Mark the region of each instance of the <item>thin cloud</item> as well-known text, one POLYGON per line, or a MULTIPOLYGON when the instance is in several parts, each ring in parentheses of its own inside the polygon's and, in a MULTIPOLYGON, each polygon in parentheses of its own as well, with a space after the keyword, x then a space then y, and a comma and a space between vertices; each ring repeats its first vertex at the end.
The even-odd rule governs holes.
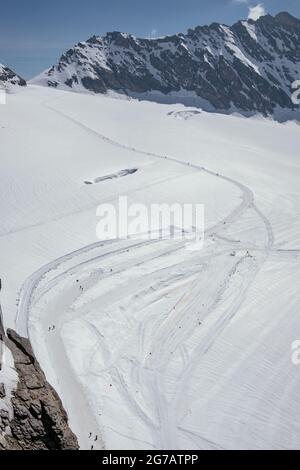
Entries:
POLYGON ((157 30, 156 29, 152 29, 151 33, 150 34, 150 38, 151 38, 153 39, 157 37, 157 30))
POLYGON ((261 3, 257 5, 252 7, 249 7, 249 11, 248 18, 249 19, 256 21, 257 20, 262 16, 266 15, 266 10, 263 4, 262 5, 261 3))

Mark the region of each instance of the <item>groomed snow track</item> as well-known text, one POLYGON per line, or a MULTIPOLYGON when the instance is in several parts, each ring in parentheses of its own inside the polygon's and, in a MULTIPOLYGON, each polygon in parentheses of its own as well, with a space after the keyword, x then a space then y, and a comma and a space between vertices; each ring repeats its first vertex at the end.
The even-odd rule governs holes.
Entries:
POLYGON ((274 239, 271 224, 257 207, 251 189, 233 179, 199 165, 191 164, 169 156, 157 154, 126 146, 102 135, 47 103, 47 108, 84 129, 93 136, 114 146, 181 165, 223 180, 230 185, 234 185, 241 193, 241 203, 221 221, 206 230, 205 237, 208 242, 204 250, 187 253, 184 242, 163 240, 98 242, 68 254, 42 267, 28 278, 22 287, 17 315, 17 329, 19 334, 30 337, 35 348, 42 330, 48 341, 41 347, 48 356, 46 369, 52 382, 63 395, 74 429, 79 435, 82 448, 90 448, 89 433, 103 435, 93 445, 100 448, 113 446, 105 438, 105 432, 112 426, 114 434, 131 442, 133 447, 182 449, 182 436, 199 448, 220 448, 219 444, 207 439, 196 432, 185 428, 184 419, 189 410, 188 397, 195 368, 235 317, 244 301, 253 282, 273 249, 274 239), (65 329, 80 320, 96 339, 90 349, 87 370, 95 380, 95 386, 104 387, 102 393, 111 393, 139 424, 133 433, 126 433, 105 421, 105 417, 97 411, 80 378, 75 376, 74 365, 64 343, 65 329), (101 315, 107 308, 107 319, 112 318, 114 311, 129 312, 133 317, 131 326, 136 344, 131 352, 110 351, 102 330, 90 320, 89 312, 96 307, 101 315), (238 240, 225 236, 229 227, 233 231, 245 216, 262 227, 262 234, 256 244, 249 240, 238 240), (84 425, 76 417, 79 399, 82 404, 82 415, 87 416, 84 425), (148 432, 149 439, 138 438, 138 427, 148 432), (93 361, 98 354, 105 358, 103 368, 93 361), (47 334, 48 325, 57 327, 53 334, 47 334), (61 303, 62 293, 67 291, 65 301, 61 303), (53 298, 54 306, 47 310, 53 298), (78 291, 78 281, 83 289, 78 291), (110 298, 114 299, 110 308, 110 298))

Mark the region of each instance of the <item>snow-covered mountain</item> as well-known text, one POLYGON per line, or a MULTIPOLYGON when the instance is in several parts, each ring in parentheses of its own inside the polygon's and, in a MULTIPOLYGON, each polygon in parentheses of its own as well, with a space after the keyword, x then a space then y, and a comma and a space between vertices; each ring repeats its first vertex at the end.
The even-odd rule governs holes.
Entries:
POLYGON ((175 96, 176 101, 197 105, 228 112, 238 109, 246 113, 260 112, 265 115, 273 114, 276 109, 296 109, 291 99, 292 83, 300 77, 300 20, 283 11, 274 17, 267 15, 256 20, 239 21, 231 27, 215 23, 208 26, 201 26, 188 30, 187 34, 181 34, 155 39, 140 39, 128 34, 117 32, 108 33, 103 37, 93 36, 85 42, 81 42, 61 56, 59 63, 35 78, 32 82, 38 84, 77 91, 104 93, 111 90, 135 96, 143 95, 150 98, 154 93, 161 98, 175 96))
POLYGON ((14 72, 9 68, 1 64, 0 65, 0 89, 3 88, 7 90, 7 91, 11 91, 21 86, 21 87, 26 86, 26 81, 14 72))

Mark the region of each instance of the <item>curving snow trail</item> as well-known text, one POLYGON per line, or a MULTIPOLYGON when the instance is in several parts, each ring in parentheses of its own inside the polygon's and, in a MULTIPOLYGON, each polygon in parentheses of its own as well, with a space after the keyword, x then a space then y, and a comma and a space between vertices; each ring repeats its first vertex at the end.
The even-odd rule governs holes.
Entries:
MULTIPOLYGON (((174 163, 216 178, 236 187, 241 193, 242 202, 220 221, 207 229, 205 235, 208 243, 204 252, 187 253, 183 242, 170 242, 166 240, 137 242, 132 241, 98 242, 68 254, 42 267, 28 278, 22 287, 17 317, 17 328, 20 334, 29 336, 47 374, 62 396, 74 429, 79 437, 82 448, 90 448, 89 433, 102 436, 94 445, 99 448, 116 446, 115 436, 122 437, 124 446, 164 448, 182 448, 182 435, 190 436, 191 441, 218 448, 223 447, 184 427, 183 422, 190 410, 188 396, 198 364, 234 319, 255 279, 272 250, 274 241, 271 224, 255 204, 253 191, 238 181, 199 165, 191 164, 172 157, 145 151, 119 143, 91 129, 86 125, 45 103, 47 108, 72 122, 93 136, 121 149, 125 149, 156 159, 174 163), (255 248, 249 240, 240 244, 225 237, 224 230, 237 224, 250 211, 266 233, 255 248), (109 338, 111 333, 107 323, 118 312, 124 314, 125 320, 119 319, 130 335, 133 330, 132 341, 138 344, 130 351, 123 339, 113 345, 111 351, 105 336, 106 328, 109 338), (79 325, 87 331, 94 346, 90 344, 73 357, 76 337, 79 325), (111 416, 114 405, 125 414, 120 430, 111 416), (98 312, 104 323, 102 327, 90 317, 93 311, 98 312), (89 383, 93 377, 101 395, 97 398, 89 383), (126 426, 126 419, 137 421, 137 425, 126 426), (55 325, 56 330, 49 335, 49 325, 55 325), (82 369, 81 358, 90 358, 82 369), (105 403, 107 394, 112 394, 111 403, 105 403), (102 403, 104 410, 96 411, 97 403, 102 403), (78 293, 78 278, 84 288, 78 293), (78 413, 78 401, 82 407, 78 413), (99 366, 104 359, 105 367, 99 366), (41 345, 41 337, 46 339, 41 345), (235 249, 235 256, 230 256, 235 249)), ((119 334, 117 323, 114 334, 119 334)))

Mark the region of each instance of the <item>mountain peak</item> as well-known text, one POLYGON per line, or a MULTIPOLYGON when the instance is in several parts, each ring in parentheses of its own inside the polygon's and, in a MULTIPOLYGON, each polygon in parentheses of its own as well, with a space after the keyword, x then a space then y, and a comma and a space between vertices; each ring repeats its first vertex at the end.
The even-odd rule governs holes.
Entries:
POLYGON ((293 16, 287 12, 283 11, 283 12, 278 13, 275 17, 279 22, 289 27, 296 27, 300 28, 300 20, 293 16))
POLYGON ((78 92, 105 93, 112 91, 128 95, 148 97, 154 93, 163 97, 176 99, 184 104, 192 98, 195 105, 198 103, 226 113, 239 110, 245 113, 261 112, 265 115, 271 114, 278 108, 294 110, 295 106, 292 100, 292 83, 300 77, 300 21, 287 13, 283 12, 274 17, 270 15, 263 16, 256 21, 242 21, 230 26, 213 22, 210 26, 199 26, 182 33, 155 39, 140 39, 130 34, 117 31, 109 32, 104 36, 93 36, 85 42, 81 42, 65 53, 57 64, 32 81, 37 84, 72 90, 78 92))
POLYGON ((26 81, 14 72, 11 69, 4 65, 0 64, 0 88, 4 89, 7 91, 11 91, 16 88, 26 86, 26 81))

